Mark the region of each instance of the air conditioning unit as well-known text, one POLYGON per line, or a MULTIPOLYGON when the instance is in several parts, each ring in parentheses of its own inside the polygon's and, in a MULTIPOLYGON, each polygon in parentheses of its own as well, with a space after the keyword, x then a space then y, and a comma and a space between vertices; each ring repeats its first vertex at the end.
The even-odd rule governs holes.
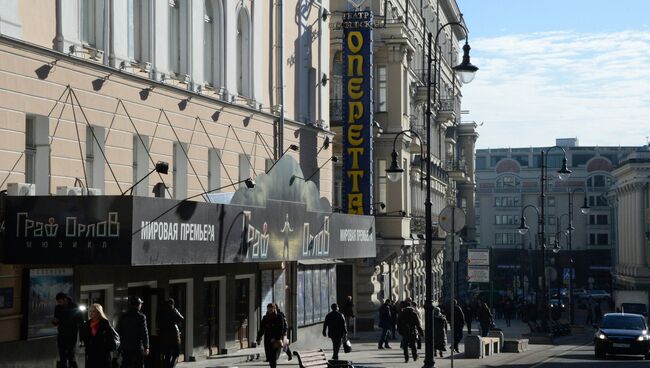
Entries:
POLYGON ((93 196, 102 195, 102 190, 98 188, 87 188, 77 187, 61 186, 57 186, 56 193, 57 195, 68 196, 84 196, 89 195, 93 196))
POLYGON ((14 196, 35 196, 35 184, 31 183, 8 183, 7 188, 7 195, 14 196))
POLYGON ((140 67, 140 71, 143 72, 147 72, 147 73, 151 71, 152 66, 150 62, 141 62, 139 63, 140 67))

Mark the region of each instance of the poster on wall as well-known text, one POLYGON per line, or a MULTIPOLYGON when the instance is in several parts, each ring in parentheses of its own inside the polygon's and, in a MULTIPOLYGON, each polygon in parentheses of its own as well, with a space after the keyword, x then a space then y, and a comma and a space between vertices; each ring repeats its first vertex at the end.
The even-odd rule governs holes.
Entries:
POLYGON ((56 335, 57 331, 56 327, 51 324, 54 313, 56 302, 55 298, 57 293, 62 292, 72 297, 73 295, 73 268, 51 268, 49 269, 29 269, 28 284, 29 289, 27 307, 27 338, 34 338, 46 336, 56 335))
POLYGON ((336 267, 334 266, 328 270, 329 278, 328 276, 329 282, 329 302, 328 304, 330 305, 337 302, 336 298, 337 296, 337 289, 336 291, 337 280, 336 267))
POLYGON ((297 275, 297 306, 296 304, 297 312, 297 321, 299 327, 305 324, 305 304, 304 299, 305 293, 304 270, 300 269, 297 275))

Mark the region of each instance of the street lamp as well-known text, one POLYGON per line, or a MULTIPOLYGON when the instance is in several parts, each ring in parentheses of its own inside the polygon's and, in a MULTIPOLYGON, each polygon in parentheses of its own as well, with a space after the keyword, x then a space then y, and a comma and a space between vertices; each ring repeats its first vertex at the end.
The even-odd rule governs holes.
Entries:
POLYGON ((561 167, 557 172, 560 180, 564 181, 568 179, 571 173, 567 166, 566 152, 562 147, 554 146, 549 148, 545 151, 541 150, 541 160, 540 164, 541 168, 540 185, 541 189, 540 194, 540 209, 534 206, 530 205, 525 206, 522 210, 520 227, 518 229, 519 233, 523 235, 528 231, 528 227, 525 222, 524 211, 529 206, 535 208, 538 212, 538 235, 541 247, 542 279, 542 283, 541 287, 542 293, 542 307, 541 311, 542 315, 542 328, 544 332, 548 332, 548 325, 549 309, 547 305, 546 266, 546 256, 545 252, 546 248, 545 217, 545 186, 547 179, 548 172, 547 161, 548 153, 554 149, 559 149, 563 151, 564 155, 561 167))
POLYGON ((570 317, 570 324, 573 325, 575 321, 573 289, 574 262, 572 250, 572 233, 575 228, 573 225, 573 196, 577 190, 581 190, 585 193, 585 197, 583 202, 583 206, 580 208, 581 214, 588 215, 590 211, 587 200, 586 191, 584 188, 576 188, 568 192, 569 198, 569 209, 568 207, 569 225, 567 226, 568 244, 568 248, 570 260, 569 289, 570 317))
MULTIPOLYGON (((430 368, 435 367, 433 337, 433 293, 432 286, 433 280, 432 249, 432 213, 431 190, 431 118, 432 114, 431 97, 431 91, 433 86, 435 101, 437 89, 436 78, 432 83, 432 47, 433 37, 432 32, 427 33, 427 108, 426 113, 427 117, 426 130, 426 178, 425 223, 425 270, 426 276, 425 301, 425 356, 423 368, 430 368)), ((470 83, 478 68, 471 64, 469 54, 470 48, 468 44, 468 31, 462 23, 462 15, 459 22, 449 22, 441 26, 437 31, 434 44, 438 45, 438 38, 441 32, 445 27, 458 26, 462 28, 465 34, 465 44, 463 48, 464 54, 462 62, 453 68, 463 83, 470 83)), ((394 140, 391 165, 386 171, 388 179, 394 182, 398 181, 404 171, 397 162, 397 153, 395 149, 397 135, 394 140)), ((436 47, 436 60, 438 60, 436 47)), ((421 139, 418 135, 413 132, 417 137, 421 139)))

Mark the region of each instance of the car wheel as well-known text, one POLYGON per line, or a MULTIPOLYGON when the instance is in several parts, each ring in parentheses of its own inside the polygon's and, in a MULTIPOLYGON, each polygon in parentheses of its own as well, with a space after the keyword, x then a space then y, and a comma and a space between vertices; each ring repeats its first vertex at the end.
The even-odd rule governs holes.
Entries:
POLYGON ((596 359, 606 359, 606 353, 604 351, 600 350, 595 350, 595 355, 596 359))

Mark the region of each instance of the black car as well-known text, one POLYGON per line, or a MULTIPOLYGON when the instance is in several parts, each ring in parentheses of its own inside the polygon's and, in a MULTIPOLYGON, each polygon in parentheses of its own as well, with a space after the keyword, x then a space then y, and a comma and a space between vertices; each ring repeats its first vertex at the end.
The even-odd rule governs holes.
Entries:
POLYGON ((594 338, 595 354, 596 358, 605 358, 607 354, 634 355, 643 355, 646 360, 650 360, 650 336, 645 318, 641 315, 625 313, 609 313, 604 316, 596 333, 594 338))

